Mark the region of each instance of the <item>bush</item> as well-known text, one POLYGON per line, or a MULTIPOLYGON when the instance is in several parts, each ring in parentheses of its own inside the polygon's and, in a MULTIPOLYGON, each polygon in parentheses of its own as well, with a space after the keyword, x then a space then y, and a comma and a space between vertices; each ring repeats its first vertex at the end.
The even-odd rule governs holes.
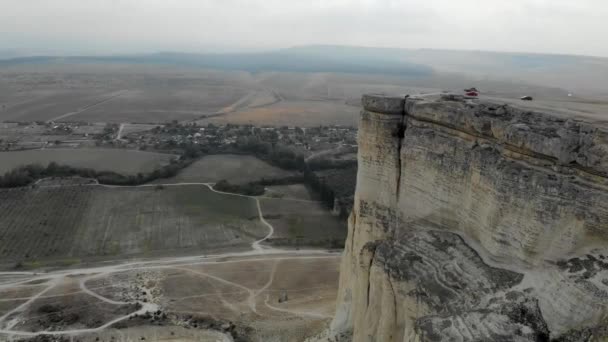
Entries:
POLYGON ((235 193, 250 196, 258 196, 263 195, 265 191, 264 186, 258 184, 252 183, 241 185, 230 184, 227 180, 221 180, 220 182, 216 183, 213 187, 215 190, 224 192, 235 193))
POLYGON ((28 165, 16 168, 0 176, 0 188, 9 188, 27 186, 37 180, 50 177, 68 177, 77 176, 96 179, 100 184, 115 185, 141 185, 160 178, 169 178, 178 174, 180 170, 190 165, 195 160, 188 158, 181 158, 167 165, 146 174, 141 173, 126 176, 115 172, 107 171, 97 171, 92 169, 82 168, 77 168, 52 162, 46 167, 36 164, 28 165))

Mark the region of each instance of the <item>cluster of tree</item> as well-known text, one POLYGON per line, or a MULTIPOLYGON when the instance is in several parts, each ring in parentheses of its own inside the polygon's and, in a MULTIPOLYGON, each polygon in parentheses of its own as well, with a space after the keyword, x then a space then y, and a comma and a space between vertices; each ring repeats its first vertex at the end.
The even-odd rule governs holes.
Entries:
POLYGON ((309 186, 320 195, 321 200, 326 207, 333 210, 335 199, 335 194, 331 187, 320 179, 314 172, 308 170, 304 174, 305 183, 309 186))
MULTIPOLYGON (((238 139, 235 145, 238 151, 251 154, 276 166, 284 169, 301 171, 304 175, 291 180, 288 179, 274 180, 274 184, 258 182, 257 185, 279 185, 276 181, 282 181, 282 184, 291 184, 302 181, 319 194, 322 201, 327 208, 334 209, 336 197, 340 200, 342 194, 337 194, 335 190, 336 184, 331 184, 317 176, 315 171, 331 169, 350 170, 355 170, 356 175, 356 161, 336 161, 324 159, 314 160, 307 164, 303 156, 288 148, 276 145, 262 139, 258 136, 245 136, 238 139)), ((347 210, 340 210, 340 217, 347 218, 348 214, 347 210)))
POLYGON ((238 150, 249 153, 257 157, 281 168, 291 170, 296 170, 302 172, 308 169, 303 156, 290 149, 264 140, 257 136, 245 136, 237 139, 235 146, 238 150))
POLYGON ((313 239, 301 237, 297 238, 289 237, 287 238, 273 238, 267 241, 269 244, 276 246, 292 246, 298 249, 302 246, 312 246, 316 247, 336 249, 340 249, 344 248, 345 239, 332 238, 326 239, 313 239))
POLYGON ((305 182, 312 188, 320 193, 325 203, 332 206, 334 210, 338 211, 341 218, 347 218, 353 205, 357 174, 357 165, 349 168, 330 169, 321 171, 317 171, 306 174, 307 181, 305 182))
POLYGON ((232 184, 225 180, 221 180, 220 182, 216 183, 213 187, 215 190, 225 192, 231 193, 235 193, 250 196, 259 196, 264 194, 264 187, 265 186, 253 183, 241 184, 232 184))
POLYGON ((54 162, 49 163, 47 167, 37 164, 32 164, 16 168, 0 176, 0 188, 6 188, 26 186, 31 184, 37 180, 50 177, 68 177, 77 176, 95 179, 101 184, 114 185, 141 185, 157 179, 174 177, 182 169, 190 165, 195 160, 187 158, 182 158, 178 160, 174 160, 169 164, 146 174, 140 173, 133 175, 124 175, 110 171, 99 171, 88 168, 81 168, 58 164, 54 162))
POLYGON ((337 160, 321 158, 317 158, 309 161, 307 166, 312 170, 316 170, 339 169, 343 169, 352 168, 357 166, 357 160, 337 160))
POLYGON ((291 176, 279 178, 273 178, 267 179, 268 178, 263 178, 260 180, 252 183, 259 185, 265 186, 282 185, 288 185, 300 183, 304 182, 305 180, 304 176, 300 175, 295 175, 297 176, 291 176))
POLYGON ((304 182, 304 176, 288 176, 290 177, 276 178, 262 178, 261 180, 244 184, 231 184, 226 180, 222 180, 214 185, 213 189, 220 191, 251 196, 260 196, 264 194, 266 186, 295 184, 304 182))

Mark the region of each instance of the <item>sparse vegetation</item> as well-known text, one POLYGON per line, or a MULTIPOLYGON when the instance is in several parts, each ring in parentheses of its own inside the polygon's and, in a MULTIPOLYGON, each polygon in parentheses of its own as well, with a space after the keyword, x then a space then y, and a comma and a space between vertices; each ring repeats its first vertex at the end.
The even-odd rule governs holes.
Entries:
POLYGON ((251 196, 259 196, 264 194, 264 186, 252 183, 240 185, 232 184, 225 180, 221 180, 221 181, 215 184, 214 187, 215 190, 224 192, 241 194, 251 196))
POLYGON ((266 220, 270 222, 275 228, 275 232, 270 242, 275 245, 304 246, 313 246, 331 248, 341 248, 346 237, 346 222, 328 212, 319 202, 294 201, 279 199, 261 199, 261 204, 266 220))
POLYGON ((281 169, 250 155, 222 154, 216 155, 206 155, 195 161, 189 166, 181 171, 174 177, 165 182, 171 183, 176 182, 204 182, 215 183, 224 179, 233 184, 244 184, 259 181, 263 179, 283 179, 297 176, 296 172, 281 169))

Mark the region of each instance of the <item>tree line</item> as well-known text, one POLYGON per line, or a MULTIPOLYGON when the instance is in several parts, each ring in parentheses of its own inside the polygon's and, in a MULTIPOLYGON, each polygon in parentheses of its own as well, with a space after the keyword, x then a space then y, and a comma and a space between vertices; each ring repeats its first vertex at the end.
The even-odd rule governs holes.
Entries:
POLYGON ((282 185, 303 182, 319 194, 326 207, 333 209, 336 196, 330 185, 317 177, 314 171, 332 168, 341 168, 354 167, 353 163, 327 160, 315 160, 308 164, 302 155, 289 148, 279 145, 275 142, 267 141, 256 135, 241 136, 230 148, 216 149, 209 150, 209 146, 203 146, 192 144, 185 144, 181 146, 182 154, 179 159, 172 160, 170 164, 159 168, 151 172, 132 175, 125 175, 110 171, 98 171, 93 169, 68 166, 52 162, 45 167, 38 164, 32 164, 18 167, 0 176, 0 188, 7 188, 27 186, 42 178, 55 177, 67 177, 76 176, 95 179, 101 184, 112 185, 141 185, 159 179, 170 178, 202 156, 209 154, 222 153, 240 153, 252 155, 273 165, 283 169, 299 171, 302 175, 292 178, 268 179, 244 185, 237 185, 219 182, 215 185, 217 190, 252 195, 262 195, 264 186, 273 185, 282 185))
POLYGON ((0 188, 9 188, 26 186, 31 184, 40 179, 54 177, 71 177, 76 176, 95 179, 101 184, 112 185, 141 185, 159 179, 172 177, 178 174, 180 170, 190 165, 195 159, 183 158, 172 160, 170 164, 163 166, 148 173, 138 173, 134 175, 124 175, 111 171, 99 171, 88 168, 82 168, 65 165, 61 165, 55 162, 49 163, 46 167, 39 164, 31 164, 19 167, 9 171, 0 177, 0 188))
POLYGON ((226 180, 222 180, 213 185, 213 189, 220 191, 234 193, 251 196, 260 196, 264 194, 266 186, 281 185, 285 185, 301 183, 305 180, 303 176, 288 176, 290 177, 275 178, 269 179, 263 178, 258 181, 251 182, 244 184, 232 184, 226 180))

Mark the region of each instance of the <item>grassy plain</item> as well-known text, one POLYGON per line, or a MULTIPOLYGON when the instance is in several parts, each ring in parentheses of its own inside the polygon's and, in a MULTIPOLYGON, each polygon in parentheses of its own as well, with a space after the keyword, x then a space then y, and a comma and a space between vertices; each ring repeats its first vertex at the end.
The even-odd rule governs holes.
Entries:
POLYGON ((162 123, 174 120, 185 121, 193 119, 202 115, 211 114, 236 101, 246 94, 246 90, 240 88, 228 86, 217 86, 206 84, 204 79, 196 82, 177 80, 169 80, 153 83, 137 89, 128 89, 115 98, 102 104, 61 120, 66 121, 109 122, 162 123))
POLYGON ((334 244, 340 244, 345 240, 347 231, 345 222, 334 216, 318 202, 306 201, 297 201, 281 199, 266 199, 260 199, 262 209, 266 220, 274 226, 275 230, 272 238, 270 242, 276 244, 285 244, 292 245, 296 244, 305 245, 317 245, 330 247, 334 244))
POLYGON ((217 124, 235 123, 236 124, 260 124, 278 126, 292 126, 309 127, 321 125, 333 125, 356 126, 360 107, 348 105, 343 102, 337 101, 292 101, 284 100, 280 102, 266 106, 256 107, 247 107, 226 115, 215 117, 211 119, 198 121, 201 123, 210 122, 217 124))
MULTIPOLYGON (((12 311, 8 316, 16 318, 15 331, 39 331, 44 329, 58 331, 77 329, 73 337, 83 342, 104 341, 231 341, 235 340, 258 341, 301 341, 318 333, 327 326, 334 312, 337 292, 340 254, 310 255, 276 254, 244 257, 231 257, 181 262, 174 260, 154 264, 99 268, 82 275, 83 270, 70 270, 28 275, 32 282, 41 282, 34 291, 16 294, 23 285, 16 284, 11 293, 24 297, 19 301, 0 299, 0 312, 8 313, 31 297, 31 302, 21 310, 12 311), (135 302, 151 303, 160 309, 155 314, 131 316, 137 309, 135 302), (121 319, 119 323, 103 329, 96 329, 114 319, 121 319), (222 331, 231 333, 234 339, 226 337, 222 331)), ((0 340, 7 336, 0 333, 0 340)))
POLYGON ((0 190, 0 241, 0 258, 7 262, 22 261, 24 267, 42 267, 48 260, 56 260, 67 265, 92 257, 114 257, 130 255, 151 255, 173 251, 194 252, 199 253, 212 249, 233 247, 247 248, 250 243, 266 234, 268 229, 259 222, 255 201, 247 198, 217 194, 202 186, 183 186, 158 189, 154 187, 136 188, 109 188, 98 186, 70 186, 57 188, 40 187, 36 189, 19 189, 0 190))
POLYGON ((162 283, 163 295, 163 303, 170 311, 231 321, 240 326, 249 327, 249 338, 253 341, 300 341, 318 332, 333 314, 337 292, 340 257, 304 258, 278 258, 268 259, 268 260, 233 262, 215 265, 201 265, 181 267, 176 270, 165 271, 162 283), (288 301, 278 302, 280 297, 286 298, 288 301))
POLYGON ((288 171, 272 166, 265 162, 255 157, 247 155, 237 155, 223 154, 221 155, 210 155, 202 158, 183 170, 173 178, 160 181, 164 183, 195 182, 217 182, 221 180, 226 180, 234 184, 241 184, 259 180, 263 178, 269 179, 286 177, 295 175, 296 173, 288 171))
POLYGON ((55 162, 76 167, 91 168, 102 171, 112 171, 124 174, 135 174, 139 172, 148 172, 167 164, 175 157, 175 155, 150 152, 119 149, 51 149, 18 151, 0 152, 0 173, 2 174, 15 168, 21 166, 35 163, 45 166, 51 162, 55 162))
POLYGON ((287 199, 293 199, 312 200, 316 198, 313 192, 307 187, 303 184, 292 184, 288 185, 280 185, 270 186, 266 187, 266 196, 287 199))
POLYGON ((148 124, 131 124, 127 123, 123 125, 123 128, 121 132, 122 137, 124 137, 129 134, 132 134, 141 132, 153 129, 153 128, 158 127, 158 125, 148 124))
POLYGON ((237 72, 220 72, 189 68, 112 64, 105 65, 91 64, 87 65, 33 65, 0 68, 0 121, 63 121, 163 123, 172 120, 190 120, 205 114, 214 113, 238 100, 250 91, 250 77, 247 73, 237 72))
POLYGON ((216 71, 194 68, 151 65, 89 64, 64 65, 58 64, 0 67, 0 121, 73 121, 126 123, 165 123, 172 120, 185 121, 194 121, 210 115, 215 117, 199 122, 234 123, 252 123, 258 125, 290 125, 311 126, 333 124, 356 125, 361 93, 384 91, 406 93, 413 89, 431 89, 407 87, 407 82, 396 77, 321 73, 311 73, 216 71))
MULTIPOLYGON (((0 68, 0 121, 62 121, 164 123, 172 120, 195 121, 205 116, 213 116, 199 122, 234 123, 251 123, 259 125, 290 125, 311 126, 331 124, 356 125, 361 95, 365 93, 382 93, 400 95, 438 92, 444 90, 461 92, 464 87, 475 86, 482 90, 482 94, 502 99, 517 99, 525 94, 533 95, 536 99, 558 107, 567 106, 572 113, 588 112, 589 116, 605 119, 607 105, 603 98, 578 92, 574 97, 567 97, 569 90, 482 77, 472 78, 457 73, 436 73, 423 77, 403 77, 375 74, 353 74, 322 72, 270 72, 217 71, 188 67, 173 67, 156 65, 102 64, 57 64, 44 65, 8 66, 0 68)), ((555 77, 555 71, 543 75, 526 70, 524 78, 555 77)))

